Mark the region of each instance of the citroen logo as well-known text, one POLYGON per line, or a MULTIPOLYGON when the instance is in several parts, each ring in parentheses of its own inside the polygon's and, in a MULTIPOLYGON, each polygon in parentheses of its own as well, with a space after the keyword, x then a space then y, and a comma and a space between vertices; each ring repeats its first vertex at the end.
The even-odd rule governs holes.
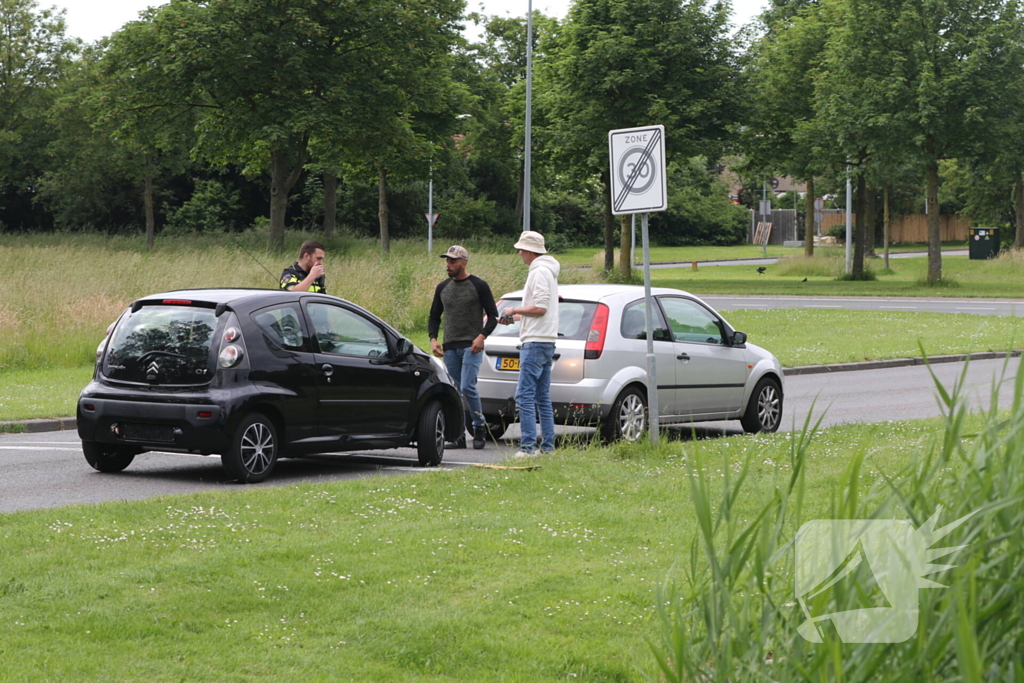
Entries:
POLYGON ((147 367, 147 374, 155 375, 159 373, 160 368, 157 362, 155 361, 150 363, 147 367))

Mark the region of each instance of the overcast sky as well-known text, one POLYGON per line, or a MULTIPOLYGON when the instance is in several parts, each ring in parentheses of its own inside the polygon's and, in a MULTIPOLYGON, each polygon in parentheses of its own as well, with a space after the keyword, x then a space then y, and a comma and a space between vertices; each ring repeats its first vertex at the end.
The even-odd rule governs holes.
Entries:
MULTIPOLYGON (((39 7, 55 6, 66 9, 67 35, 79 37, 88 43, 110 34, 127 22, 136 19, 139 12, 149 6, 163 4, 152 0, 38 0, 39 7)), ((480 11, 485 14, 496 14, 514 16, 526 16, 527 0, 467 0, 467 11, 480 11)), ((767 0, 733 0, 734 14, 734 24, 739 25, 749 21, 760 12, 767 0)), ((571 0, 534 0, 534 9, 547 15, 562 18, 566 15, 571 0)))

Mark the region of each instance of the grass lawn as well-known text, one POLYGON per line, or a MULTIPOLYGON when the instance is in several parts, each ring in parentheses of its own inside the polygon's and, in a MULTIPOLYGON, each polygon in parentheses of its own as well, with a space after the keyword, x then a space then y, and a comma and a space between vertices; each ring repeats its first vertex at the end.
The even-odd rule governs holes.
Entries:
MULTIPOLYGON (((656 451, 645 445, 570 449, 536 460, 537 470, 464 469, 275 488, 225 488, 223 492, 0 515, 0 544, 5 559, 0 576, 0 652, 7 681, 367 681, 641 681, 637 666, 653 675, 655 667, 647 641, 657 639, 656 588, 696 550, 697 519, 689 491, 690 466, 706 475, 717 492, 725 470, 735 473, 746 457, 752 462, 745 493, 731 512, 738 519, 749 518, 789 480, 792 435, 663 442, 656 451)), ((921 441, 942 428, 934 421, 837 427, 823 432, 809 447, 803 505, 806 518, 828 515, 836 492, 858 481, 863 489, 904 468, 921 441), (848 464, 855 453, 868 454, 864 467, 851 476, 848 464)))

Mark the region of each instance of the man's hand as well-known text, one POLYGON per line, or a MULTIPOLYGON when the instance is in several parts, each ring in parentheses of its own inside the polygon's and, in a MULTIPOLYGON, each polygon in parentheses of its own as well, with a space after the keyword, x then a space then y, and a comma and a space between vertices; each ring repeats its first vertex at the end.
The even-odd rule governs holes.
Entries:
POLYGON ((325 267, 323 263, 317 263, 311 267, 310 274, 314 280, 318 279, 324 276, 325 272, 325 267))
POLYGON ((483 334, 479 334, 472 342, 471 347, 471 352, 475 354, 479 353, 484 350, 485 338, 483 334))
POLYGON ((430 341, 432 354, 439 358, 444 358, 444 353, 441 344, 435 339, 431 339, 430 341))

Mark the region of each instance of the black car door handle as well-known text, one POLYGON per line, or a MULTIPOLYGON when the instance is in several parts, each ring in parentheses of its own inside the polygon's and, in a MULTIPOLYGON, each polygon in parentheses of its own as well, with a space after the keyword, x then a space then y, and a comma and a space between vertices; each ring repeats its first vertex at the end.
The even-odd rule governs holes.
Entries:
POLYGON ((682 353, 678 355, 677 354, 677 359, 686 361, 690 360, 690 356, 686 353, 682 353))
POLYGON ((321 368, 325 376, 329 377, 332 376, 334 370, 332 365, 328 364, 324 364, 321 368))

